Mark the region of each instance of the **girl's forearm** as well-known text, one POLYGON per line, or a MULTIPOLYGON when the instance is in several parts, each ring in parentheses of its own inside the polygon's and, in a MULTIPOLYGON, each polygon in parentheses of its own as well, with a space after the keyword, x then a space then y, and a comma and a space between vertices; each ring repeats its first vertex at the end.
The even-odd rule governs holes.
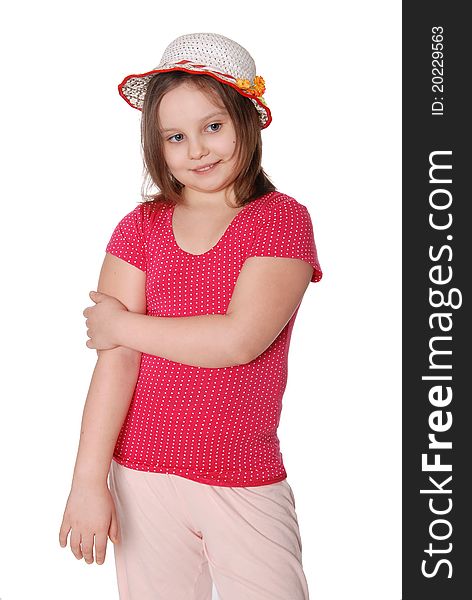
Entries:
POLYGON ((117 319, 116 332, 117 343, 121 346, 189 365, 214 368, 232 366, 244 363, 245 359, 243 351, 237 347, 236 339, 232 317, 225 314, 216 314, 185 317, 158 317, 127 311, 122 311, 117 319))
POLYGON ((92 485, 106 483, 116 441, 128 410, 138 376, 141 354, 119 347, 109 350, 99 350, 99 356, 92 377, 83 412, 79 445, 73 478, 72 487, 88 484, 92 485))

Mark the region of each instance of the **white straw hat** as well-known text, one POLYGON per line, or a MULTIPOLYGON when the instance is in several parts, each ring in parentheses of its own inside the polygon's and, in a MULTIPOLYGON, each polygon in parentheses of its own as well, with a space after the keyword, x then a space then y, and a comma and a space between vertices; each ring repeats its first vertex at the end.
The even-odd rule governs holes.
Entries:
POLYGON ((271 113, 264 100, 265 84, 264 79, 256 74, 255 62, 247 50, 234 41, 222 35, 211 33, 194 33, 180 36, 168 45, 164 52, 159 65, 150 71, 140 74, 131 74, 125 77, 118 87, 119 94, 133 107, 142 110, 144 98, 149 80, 157 73, 167 72, 177 70, 199 74, 209 75, 221 82, 229 85, 253 102, 259 114, 261 129, 266 128, 272 120, 271 113))

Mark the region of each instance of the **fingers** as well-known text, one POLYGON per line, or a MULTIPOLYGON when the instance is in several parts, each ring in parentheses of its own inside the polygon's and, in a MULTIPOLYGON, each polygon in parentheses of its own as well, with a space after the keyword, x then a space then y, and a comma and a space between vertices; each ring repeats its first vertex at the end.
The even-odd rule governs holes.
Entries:
MULTIPOLYGON (((80 534, 78 530, 72 530, 70 538, 70 543, 71 551, 78 560, 85 559, 86 564, 92 564, 94 561, 93 549, 94 541, 94 534, 80 534)), ((97 564, 103 564, 106 556, 107 534, 105 531, 95 534, 95 556, 97 564)), ((72 528, 63 526, 60 531, 59 540, 61 547, 67 546, 67 537, 72 528)))
POLYGON ((67 525, 64 519, 63 521, 60 528, 59 537, 59 542, 61 547, 66 547, 67 545, 67 539, 69 532, 71 528, 68 524, 67 525))
POLYGON ((115 544, 119 543, 119 524, 115 510, 113 510, 112 513, 111 526, 110 524, 109 534, 111 541, 115 544))
POLYGON ((95 548, 96 560, 97 564, 103 564, 106 555, 107 537, 107 533, 95 533, 95 548))
POLYGON ((80 544, 81 542, 81 537, 80 532, 76 529, 72 529, 72 532, 70 536, 70 544, 71 550, 75 557, 79 560, 83 558, 83 556, 80 544))
POLYGON ((81 550, 86 563, 90 564, 94 562, 93 550, 94 538, 94 534, 87 534, 83 533, 81 537, 81 550))

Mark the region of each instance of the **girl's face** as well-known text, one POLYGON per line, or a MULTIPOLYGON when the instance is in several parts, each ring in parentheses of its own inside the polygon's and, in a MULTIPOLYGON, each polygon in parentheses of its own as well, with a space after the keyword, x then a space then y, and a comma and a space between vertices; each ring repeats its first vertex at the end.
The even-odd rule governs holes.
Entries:
POLYGON ((226 110, 216 106, 204 93, 190 85, 184 83, 165 94, 159 108, 159 123, 167 166, 172 175, 189 190, 206 194, 223 190, 234 180, 236 163, 236 136, 233 124, 226 110), (194 170, 212 163, 218 163, 207 172, 199 173, 194 170))

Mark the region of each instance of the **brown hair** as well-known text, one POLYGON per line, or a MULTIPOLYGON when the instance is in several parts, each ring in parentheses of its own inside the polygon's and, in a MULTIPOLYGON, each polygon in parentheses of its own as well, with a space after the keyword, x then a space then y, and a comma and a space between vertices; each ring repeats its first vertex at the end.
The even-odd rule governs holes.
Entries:
POLYGON ((267 176, 261 166, 262 150, 262 141, 258 113, 252 101, 228 85, 222 83, 209 75, 199 75, 181 71, 159 73, 150 79, 144 99, 141 123, 141 144, 143 152, 143 172, 145 176, 142 189, 143 205, 159 202, 171 205, 181 202, 181 192, 184 186, 171 175, 165 163, 162 138, 159 131, 158 112, 161 100, 166 93, 184 83, 189 83, 210 96, 213 102, 220 107, 222 103, 230 115, 237 136, 236 147, 237 156, 236 177, 232 180, 237 205, 242 206, 263 195, 277 189, 267 176), (144 194, 144 186, 147 181, 148 185, 154 184, 160 191, 155 194, 144 194))

